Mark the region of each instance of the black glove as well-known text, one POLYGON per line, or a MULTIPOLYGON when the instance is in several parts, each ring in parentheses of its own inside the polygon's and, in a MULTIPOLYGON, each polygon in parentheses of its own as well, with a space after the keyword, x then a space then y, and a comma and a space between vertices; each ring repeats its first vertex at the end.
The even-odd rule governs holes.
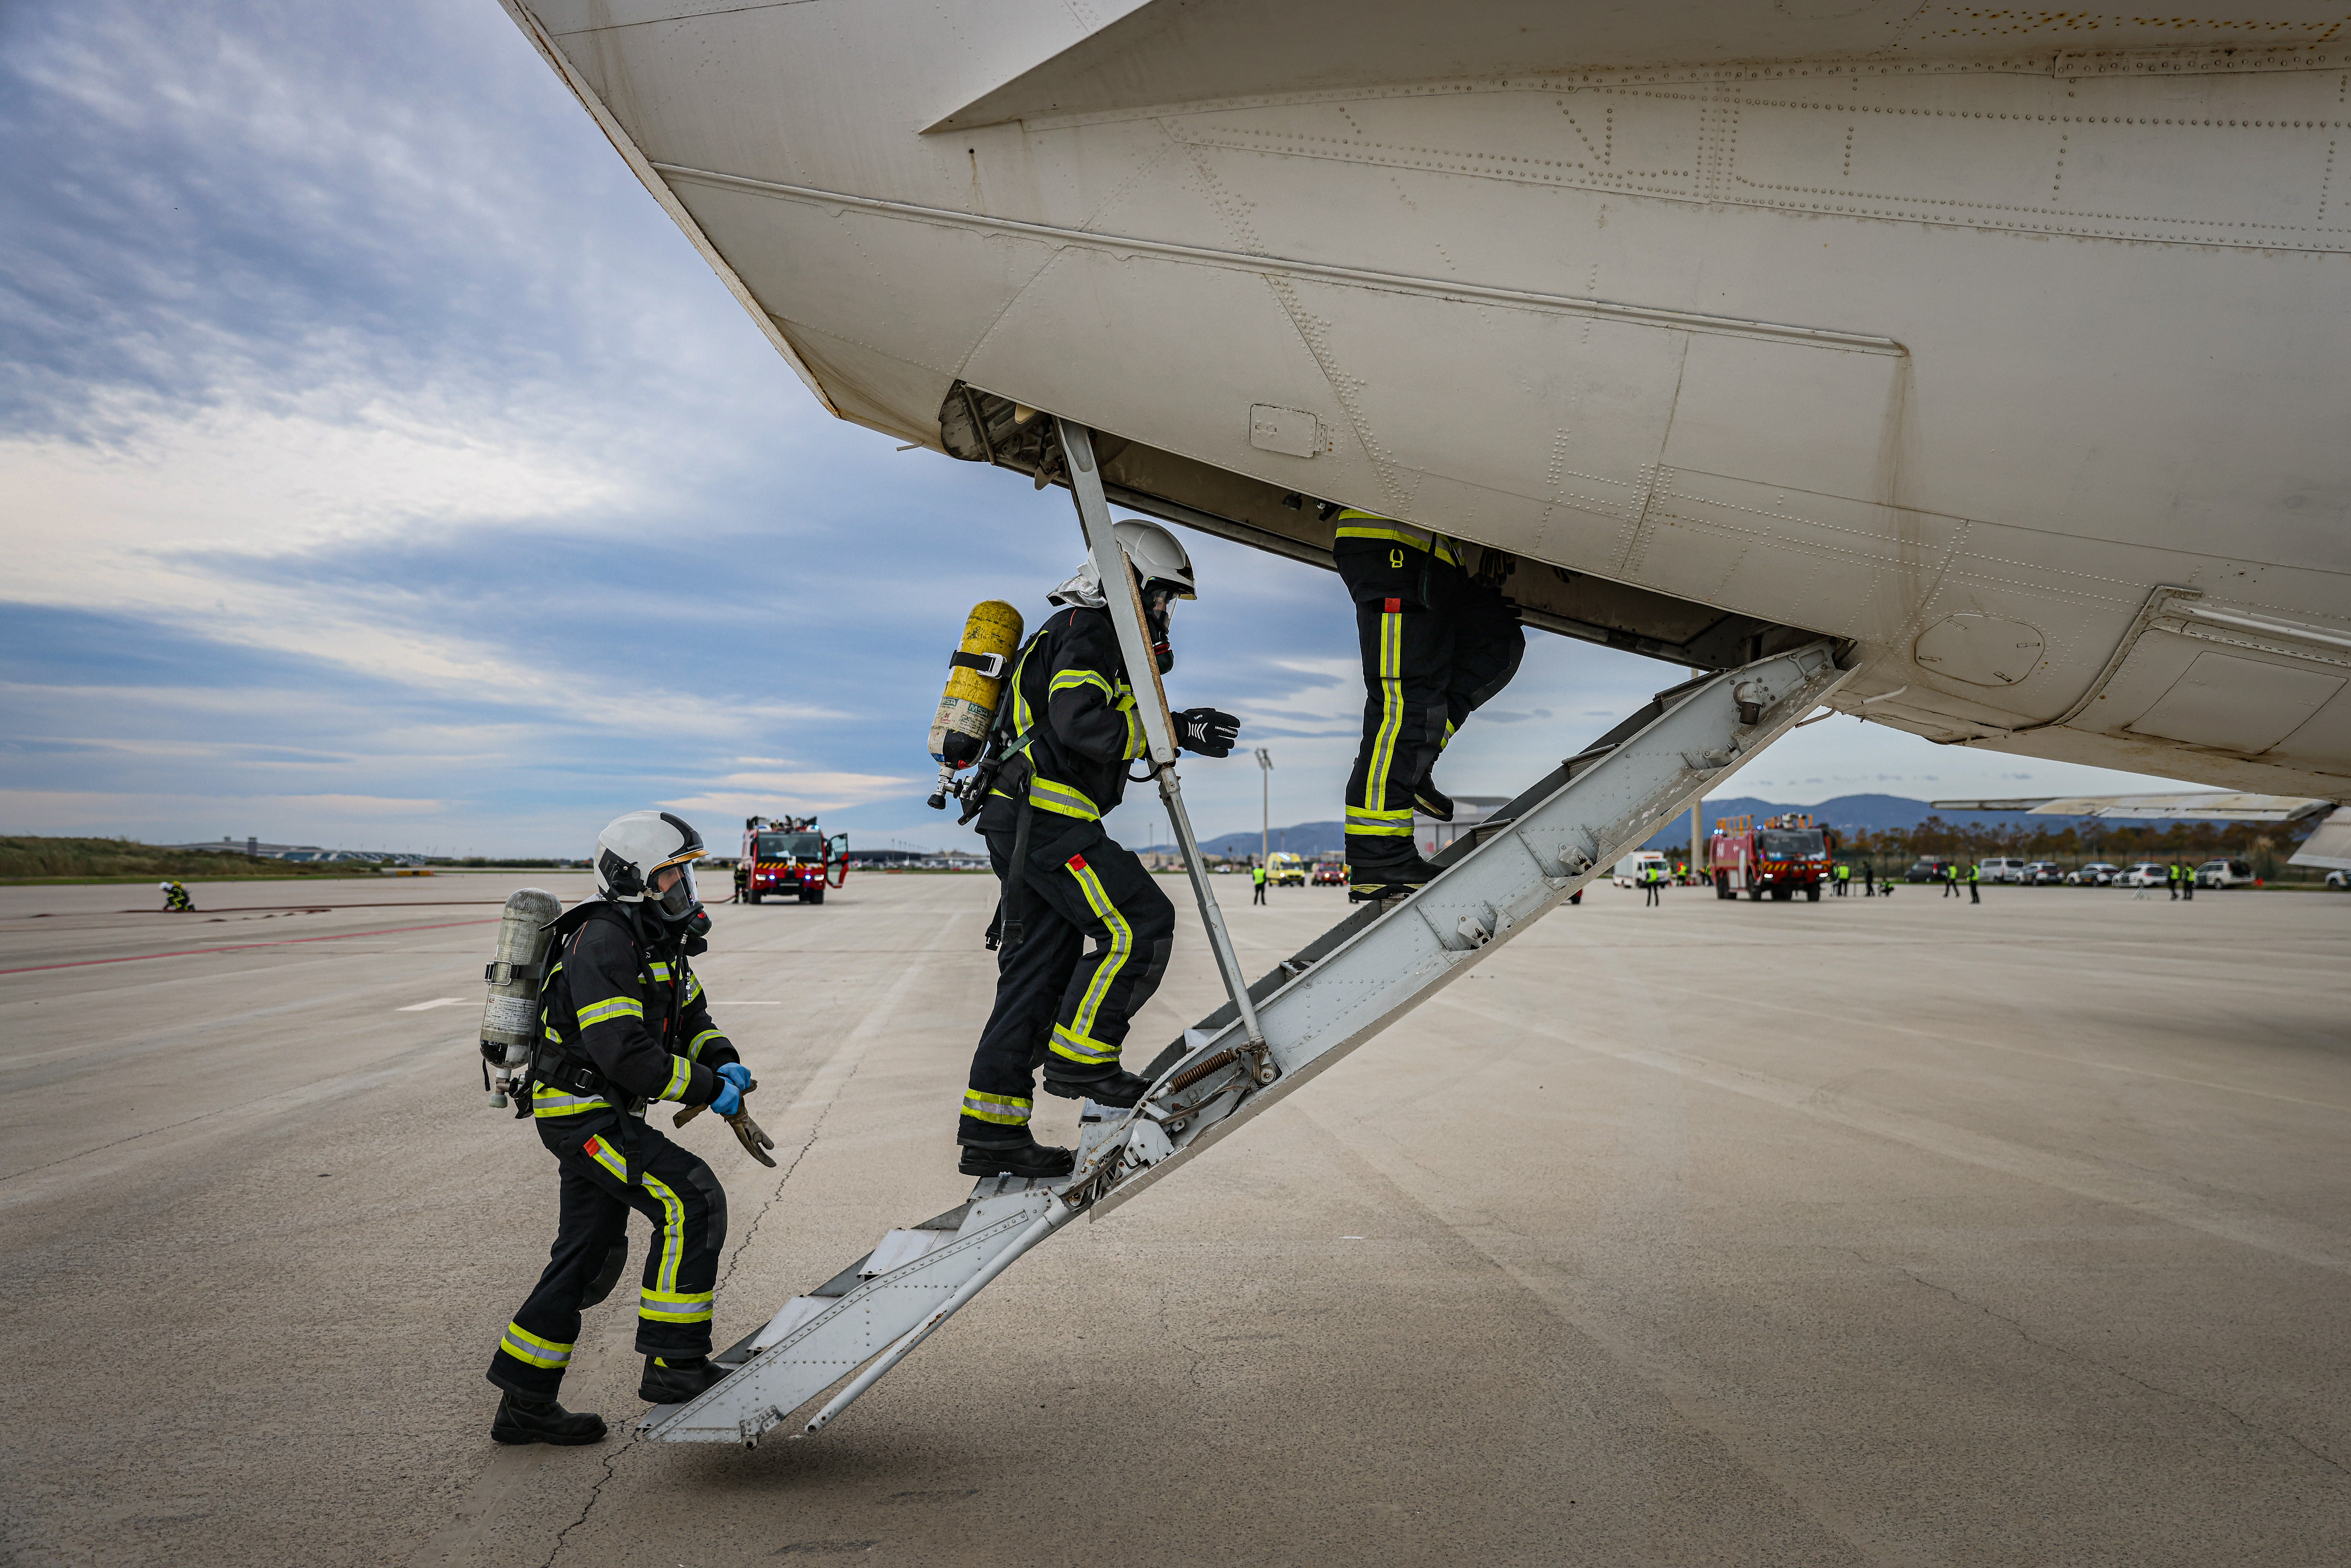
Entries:
POLYGON ((1229 756, 1240 727, 1240 721, 1235 716, 1209 707, 1196 707, 1177 716, 1178 742, 1184 749, 1211 758, 1221 758, 1229 756))

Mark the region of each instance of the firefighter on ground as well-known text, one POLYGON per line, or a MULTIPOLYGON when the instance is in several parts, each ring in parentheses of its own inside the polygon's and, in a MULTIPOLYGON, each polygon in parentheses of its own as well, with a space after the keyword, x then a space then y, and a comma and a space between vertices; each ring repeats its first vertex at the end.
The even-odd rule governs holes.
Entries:
POLYGON ((1415 809, 1439 821, 1451 821, 1454 803, 1430 779, 1436 759, 1470 713, 1498 694, 1516 674, 1526 645, 1516 608, 1503 598, 1493 567, 1506 576, 1515 562, 1495 551, 1483 551, 1479 576, 1466 570, 1463 547, 1443 535, 1351 508, 1337 513, 1334 563, 1355 606, 1366 693, 1363 737, 1345 792, 1345 840, 1352 900, 1368 900, 1409 891, 1437 874, 1414 844, 1415 809))
POLYGON ((167 880, 158 884, 164 894, 164 908, 166 912, 192 912, 193 908, 192 900, 184 886, 176 881, 167 880))
POLYGON ((1834 896, 1848 896, 1851 869, 1849 863, 1838 862, 1834 869, 1834 896))
POLYGON ((1968 887, 1969 898, 1971 904, 1980 904, 1979 886, 1981 873, 1981 862, 1971 862, 1968 873, 1968 887))
POLYGON ((491 1434, 500 1443, 580 1444, 601 1440, 606 1427, 598 1415, 568 1412, 555 1401, 587 1308, 603 1301, 625 1264, 627 1214, 633 1208, 652 1220, 653 1235, 637 1300, 636 1351, 646 1358, 639 1395, 651 1405, 691 1400, 725 1375, 709 1362, 716 1279, 727 1224, 725 1192, 708 1165, 663 1134, 643 1115, 649 1102, 670 1101, 737 1115, 750 1076, 713 1018, 687 959, 705 949, 709 920, 697 900, 691 865, 705 850, 693 828, 673 814, 644 810, 619 817, 599 835, 595 867, 599 892, 556 921, 540 995, 543 1042, 532 1065, 529 1112, 542 1143, 557 1162, 559 1191, 556 1235, 546 1270, 503 1334, 486 1376, 504 1391, 491 1434))
MULTIPOLYGON (((1109 838, 1100 820, 1121 802, 1133 759, 1146 756, 1144 735, 1100 580, 1091 561, 1049 596, 1059 607, 1020 652, 1009 679, 1010 755, 993 783, 977 824, 1000 882, 998 978, 994 1007, 976 1050, 957 1128, 964 1175, 1053 1177, 1072 1170, 1071 1151, 1037 1144, 1029 1126, 1037 1067, 1048 1092, 1119 1108, 1134 1106, 1150 1085, 1119 1063, 1130 1020, 1160 985, 1176 925, 1173 905, 1134 854, 1109 838)), ((1169 629, 1173 600, 1196 598, 1192 563, 1176 539, 1157 525, 1127 519, 1113 528, 1139 591, 1160 672, 1173 667, 1169 629)), ((1213 758, 1228 757, 1238 733, 1238 718, 1204 706, 1176 716, 1182 748, 1213 758)))
POLYGON ((1266 892, 1269 872, 1265 865, 1252 862, 1251 871, 1253 892, 1252 904, 1267 904, 1266 892))
POLYGON ((1645 906, 1661 906, 1660 892, 1665 879, 1665 873, 1661 865, 1652 862, 1642 867, 1642 881, 1645 890, 1645 906))
POLYGON ((2197 873, 2195 864, 2191 862, 2183 864, 2180 868, 2180 888, 2182 901, 2192 901, 2197 885, 2197 873))
POLYGON ((2179 896, 2179 881, 2180 866, 2175 862, 2167 866, 2167 886, 2171 901, 2177 901, 2179 896))

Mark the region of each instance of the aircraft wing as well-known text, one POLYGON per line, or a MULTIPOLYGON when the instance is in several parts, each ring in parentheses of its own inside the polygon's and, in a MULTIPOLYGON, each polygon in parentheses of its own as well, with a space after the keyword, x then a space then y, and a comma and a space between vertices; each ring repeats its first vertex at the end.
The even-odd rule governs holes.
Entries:
POLYGON ((2322 822, 2290 859, 2289 863, 2336 871, 2351 872, 2351 809, 2339 809, 2322 822))
MULTIPOLYGON (((2028 50, 2017 35, 2032 26, 1985 26, 1982 13, 1955 4, 1907 0, 1455 0, 1445 5, 1399 0, 1113 0, 1093 9, 1116 13, 1052 56, 1012 71, 925 128, 930 132, 967 130, 1008 121, 1319 91, 1392 88, 1395 83, 1541 78, 1552 73, 1644 67, 1705 68, 1736 61, 1768 60, 1782 68, 1816 59, 1873 57, 1892 61, 1996 59, 2028 50)), ((2166 18, 2166 43, 2239 43, 2250 18, 2166 18)))
POLYGON ((2327 800, 2233 792, 2196 791, 2190 792, 2082 797, 1935 800, 1929 803, 1937 810, 2008 811, 2053 816, 2283 823, 2333 810, 2335 803, 2327 800))

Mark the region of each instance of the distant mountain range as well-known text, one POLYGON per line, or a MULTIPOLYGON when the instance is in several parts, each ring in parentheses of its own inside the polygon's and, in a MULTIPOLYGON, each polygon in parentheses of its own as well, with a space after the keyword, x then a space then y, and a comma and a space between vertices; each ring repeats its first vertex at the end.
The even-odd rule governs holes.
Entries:
MULTIPOLYGON (((2033 816, 2023 812, 1937 812, 1928 801, 1884 794, 1855 794, 1807 806, 1779 803, 1749 797, 1733 797, 1706 801, 1701 810, 1704 830, 1710 832, 1718 818, 1744 815, 1762 817, 1794 812, 1809 813, 1816 821, 1845 832, 1914 828, 1933 815, 1953 824, 2066 826, 2071 820, 2033 816)), ((1273 828, 1270 847, 1311 857, 1339 854, 1343 849, 1343 822, 1327 820, 1273 828)), ((1205 852, 1218 856, 1255 855, 1259 849, 1259 833, 1250 831, 1226 833, 1202 842, 1205 852)), ((1645 847, 1664 849, 1688 844, 1687 815, 1656 832, 1645 847)), ((2153 820, 2107 819, 2109 825, 2121 826, 2153 820)))
MULTIPOLYGON (((1344 822, 1337 820, 1302 823, 1273 828, 1270 836, 1270 848, 1276 852, 1285 851, 1309 857, 1340 853, 1343 848, 1344 822)), ((1229 832, 1202 842, 1205 852, 1219 856, 1256 855, 1261 844, 1259 831, 1229 832)))

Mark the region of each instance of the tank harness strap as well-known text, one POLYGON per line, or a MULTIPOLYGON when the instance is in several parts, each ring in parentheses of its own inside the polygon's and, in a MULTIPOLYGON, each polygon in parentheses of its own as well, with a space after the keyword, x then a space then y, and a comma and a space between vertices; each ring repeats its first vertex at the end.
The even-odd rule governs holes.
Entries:
MULTIPOLYGON (((545 1039, 543 1022, 541 1038, 535 1043, 526 1078, 515 1092, 515 1113, 517 1120, 531 1116, 533 1092, 542 1083, 575 1093, 598 1096, 611 1103, 615 1110, 625 1113, 635 1099, 616 1085, 591 1064, 573 1053, 562 1041, 545 1039)), ((552 954, 591 920, 601 918, 624 926, 634 945, 637 936, 632 924, 606 901, 593 898, 575 906, 551 924, 555 935, 549 950, 552 954)), ((538 1016, 544 1020, 547 986, 562 966, 559 960, 538 965, 538 1016)), ((673 990, 671 1031, 674 1030, 677 989, 673 990)))

